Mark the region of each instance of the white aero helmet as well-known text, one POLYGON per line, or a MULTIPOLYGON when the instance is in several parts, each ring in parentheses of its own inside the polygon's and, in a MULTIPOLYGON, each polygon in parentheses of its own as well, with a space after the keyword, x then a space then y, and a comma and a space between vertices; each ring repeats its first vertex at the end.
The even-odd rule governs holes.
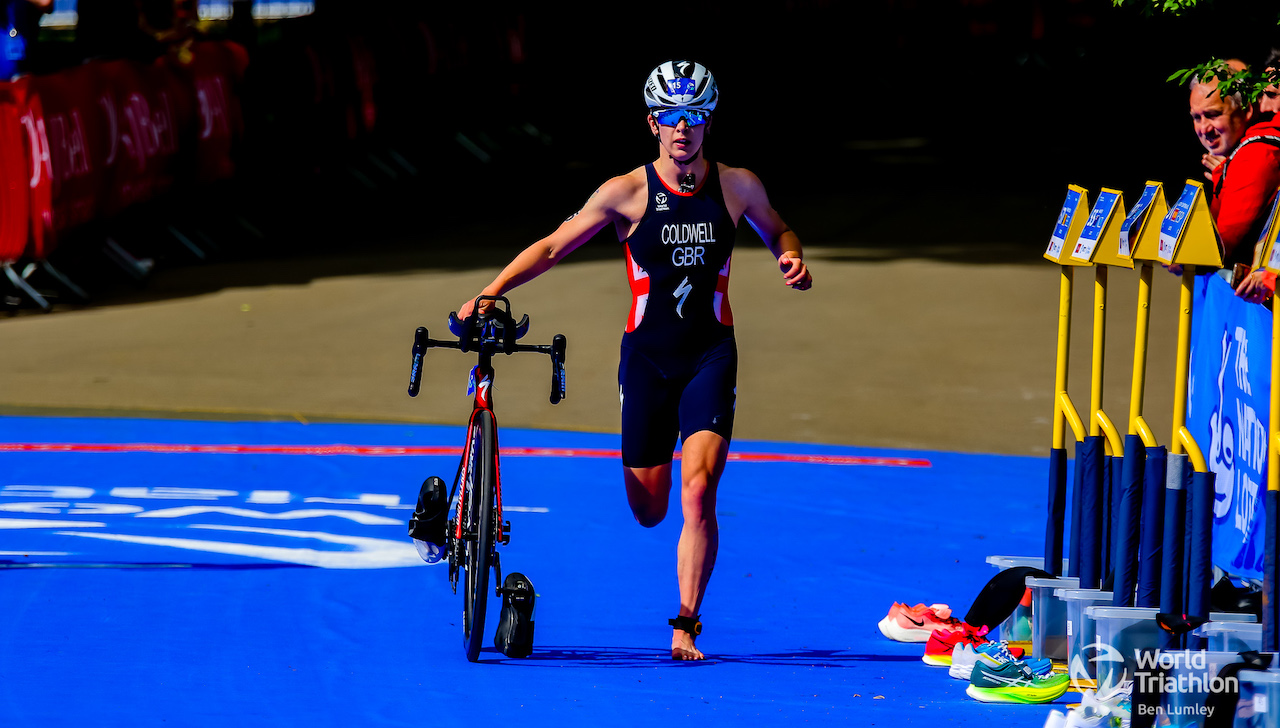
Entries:
POLYGON ((690 61, 669 61, 659 65, 649 75, 645 85, 644 96, 646 105, 651 109, 676 107, 711 111, 715 109, 718 99, 718 91, 713 75, 701 64, 690 61))

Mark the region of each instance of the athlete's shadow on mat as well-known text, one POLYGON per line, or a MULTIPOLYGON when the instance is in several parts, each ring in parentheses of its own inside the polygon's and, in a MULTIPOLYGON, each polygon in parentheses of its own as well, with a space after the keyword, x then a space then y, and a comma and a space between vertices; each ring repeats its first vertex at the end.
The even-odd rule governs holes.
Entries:
POLYGON ((876 662, 919 662, 919 656, 858 654, 837 650, 818 650, 806 649, 782 653, 738 654, 723 654, 709 655, 705 661, 673 661, 668 650, 645 648, 576 646, 572 647, 536 647, 529 658, 508 659, 495 649, 487 648, 481 651, 480 661, 519 665, 535 665, 546 662, 555 662, 557 667, 618 668, 652 667, 656 665, 705 665, 721 663, 736 663, 762 665, 829 667, 854 667, 861 663, 876 662))

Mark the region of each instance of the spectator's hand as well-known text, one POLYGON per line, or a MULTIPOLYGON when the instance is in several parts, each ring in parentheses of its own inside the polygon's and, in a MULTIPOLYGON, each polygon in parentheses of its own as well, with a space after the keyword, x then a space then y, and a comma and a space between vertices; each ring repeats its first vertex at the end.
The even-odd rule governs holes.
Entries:
POLYGON ((1275 280, 1276 276, 1264 270, 1255 270, 1245 277, 1235 291, 1237 296, 1252 303, 1262 303, 1274 293, 1275 280))
POLYGON ((1177 264, 1166 265, 1162 264, 1162 266, 1172 274, 1177 276, 1181 276, 1183 272, 1182 266, 1177 264))
POLYGON ((784 277, 784 283, 796 290, 808 290, 812 284, 812 278, 801 258, 795 256, 791 253, 787 252, 778 257, 778 262, 784 277))
POLYGON ((1206 170, 1204 174, 1205 178, 1211 182, 1214 170, 1218 167, 1225 161, 1225 157, 1208 154, 1202 154, 1202 164, 1206 170))

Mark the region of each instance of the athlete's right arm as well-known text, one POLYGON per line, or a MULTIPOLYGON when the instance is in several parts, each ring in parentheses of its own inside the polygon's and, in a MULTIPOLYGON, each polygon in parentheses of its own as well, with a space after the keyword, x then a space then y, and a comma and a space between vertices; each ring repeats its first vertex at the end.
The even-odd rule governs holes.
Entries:
MULTIPOLYGON (((515 257, 491 283, 482 290, 480 295, 500 296, 542 274, 590 239, 604 227, 622 217, 619 211, 636 192, 636 183, 632 176, 619 176, 606 181, 588 200, 580 211, 563 222, 553 233, 531 245, 515 257)), ((459 306, 458 317, 465 318, 472 312, 474 298, 459 306)))

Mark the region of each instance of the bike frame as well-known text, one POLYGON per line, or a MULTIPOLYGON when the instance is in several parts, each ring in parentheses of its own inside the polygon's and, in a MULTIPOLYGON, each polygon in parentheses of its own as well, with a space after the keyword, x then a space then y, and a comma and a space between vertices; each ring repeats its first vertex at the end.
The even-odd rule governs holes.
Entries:
POLYGON ((473 410, 468 422, 467 437, 459 470, 459 479, 456 485, 459 489, 457 515, 455 519, 454 534, 455 538, 461 540, 463 509, 460 505, 466 502, 466 485, 471 474, 468 470, 472 457, 472 448, 476 442, 477 417, 481 411, 488 411, 492 417, 494 428, 494 449, 493 453, 496 488, 495 497, 495 505, 497 521, 497 537, 494 545, 504 542, 502 510, 500 458, 498 452, 498 422, 492 407, 491 392, 495 374, 492 367, 491 356, 487 354, 481 354, 479 363, 472 371, 474 389, 473 410))
MULTIPOLYGON (((415 334, 408 394, 416 397, 420 390, 423 357, 428 349, 436 347, 478 352, 478 362, 471 372, 471 383, 474 396, 472 413, 468 421, 467 438, 450 498, 456 509, 452 532, 448 534, 449 579, 455 591, 460 563, 464 556, 462 545, 469 540, 464 529, 464 520, 468 511, 468 482, 475 486, 476 474, 470 471, 478 440, 479 420, 485 412, 491 418, 493 434, 492 463, 494 478, 493 515, 496 521, 491 546, 491 564, 501 585, 501 569, 496 546, 509 542, 509 529, 502 517, 501 481, 497 418, 493 411, 492 391, 495 375, 492 363, 494 353, 508 355, 520 352, 535 352, 549 355, 552 365, 550 404, 558 404, 565 395, 564 365, 566 342, 564 335, 557 334, 550 345, 528 345, 516 343, 528 331, 528 315, 517 322, 511 317, 509 300, 501 297, 482 296, 476 299, 476 307, 468 318, 460 321, 454 313, 449 315, 449 331, 459 338, 455 341, 433 341, 425 327, 419 327, 415 334), (494 303, 492 312, 482 313, 481 304, 486 301, 494 303)), ((477 530, 474 543, 485 542, 487 535, 477 530)))

